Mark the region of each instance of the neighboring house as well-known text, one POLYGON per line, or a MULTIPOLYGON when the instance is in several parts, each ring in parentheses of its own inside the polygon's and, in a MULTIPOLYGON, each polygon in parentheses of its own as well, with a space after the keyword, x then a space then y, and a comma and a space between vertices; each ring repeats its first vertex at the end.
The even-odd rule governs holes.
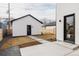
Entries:
POLYGON ((42 29, 42 33, 45 34, 56 34, 56 22, 52 22, 50 23, 44 24, 42 29))
POLYGON ((33 16, 29 14, 24 16, 23 16, 19 18, 15 19, 11 21, 12 23, 12 28, 13 36, 19 36, 32 35, 37 35, 41 34, 42 26, 44 24, 33 16))
POLYGON ((61 3, 57 4, 57 40, 59 41, 71 43, 75 44, 79 44, 79 3, 61 3))

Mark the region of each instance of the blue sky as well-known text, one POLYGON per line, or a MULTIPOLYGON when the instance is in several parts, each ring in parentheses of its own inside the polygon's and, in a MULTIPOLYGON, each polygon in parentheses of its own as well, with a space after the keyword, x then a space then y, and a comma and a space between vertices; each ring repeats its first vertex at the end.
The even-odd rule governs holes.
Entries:
MULTIPOLYGON (((11 17, 16 18, 20 17, 27 14, 31 14, 40 20, 40 19, 44 19, 44 18, 48 19, 55 20, 55 14, 56 10, 55 7, 56 9, 56 4, 50 3, 12 3, 10 4, 11 10, 11 17)), ((5 4, 1 4, 0 2, 0 17, 7 17, 7 13, 5 12, 8 10, 7 6, 8 8, 7 3, 5 4)))

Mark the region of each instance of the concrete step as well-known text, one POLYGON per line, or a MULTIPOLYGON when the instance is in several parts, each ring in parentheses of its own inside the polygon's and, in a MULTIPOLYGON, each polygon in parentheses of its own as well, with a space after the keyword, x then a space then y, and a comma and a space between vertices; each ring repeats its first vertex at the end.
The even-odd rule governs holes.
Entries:
POLYGON ((57 44, 62 45, 60 46, 66 47, 70 49, 75 50, 79 48, 79 45, 75 44, 73 44, 65 42, 58 42, 57 40, 57 44))

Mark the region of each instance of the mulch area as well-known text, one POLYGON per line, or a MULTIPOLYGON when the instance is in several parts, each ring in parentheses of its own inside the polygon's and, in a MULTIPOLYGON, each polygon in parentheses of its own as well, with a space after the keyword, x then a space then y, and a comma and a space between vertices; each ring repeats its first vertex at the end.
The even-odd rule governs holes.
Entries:
POLYGON ((18 37, 14 38, 10 38, 4 42, 2 46, 1 45, 0 50, 3 50, 9 48, 13 46, 20 46, 18 47, 22 48, 35 45, 41 44, 41 43, 29 37, 18 37))
POLYGON ((35 42, 25 43, 18 46, 21 48, 22 48, 35 45, 42 44, 40 42, 36 41, 35 42))

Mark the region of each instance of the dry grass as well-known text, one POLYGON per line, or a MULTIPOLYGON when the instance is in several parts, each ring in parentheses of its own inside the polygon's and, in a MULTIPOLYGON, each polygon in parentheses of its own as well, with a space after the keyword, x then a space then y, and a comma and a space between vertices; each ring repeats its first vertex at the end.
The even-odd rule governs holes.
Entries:
POLYGON ((16 37, 16 38, 12 38, 8 40, 5 42, 4 43, 0 49, 6 49, 6 48, 12 47, 12 46, 19 46, 22 47, 22 46, 25 47, 25 46, 31 46, 34 45, 34 43, 35 43, 36 46, 36 43, 39 44, 39 42, 33 39, 30 38, 28 37, 16 37), (33 44, 31 44, 32 42, 33 44), (35 42, 33 43, 33 42, 35 42))
POLYGON ((47 27, 43 27, 41 33, 42 31, 42 35, 38 35, 37 37, 41 38, 48 41, 52 42, 56 40, 56 26, 45 26, 47 27))
POLYGON ((51 42, 56 41, 56 38, 55 34, 42 34, 44 35, 40 35, 36 36, 38 37, 51 42))

